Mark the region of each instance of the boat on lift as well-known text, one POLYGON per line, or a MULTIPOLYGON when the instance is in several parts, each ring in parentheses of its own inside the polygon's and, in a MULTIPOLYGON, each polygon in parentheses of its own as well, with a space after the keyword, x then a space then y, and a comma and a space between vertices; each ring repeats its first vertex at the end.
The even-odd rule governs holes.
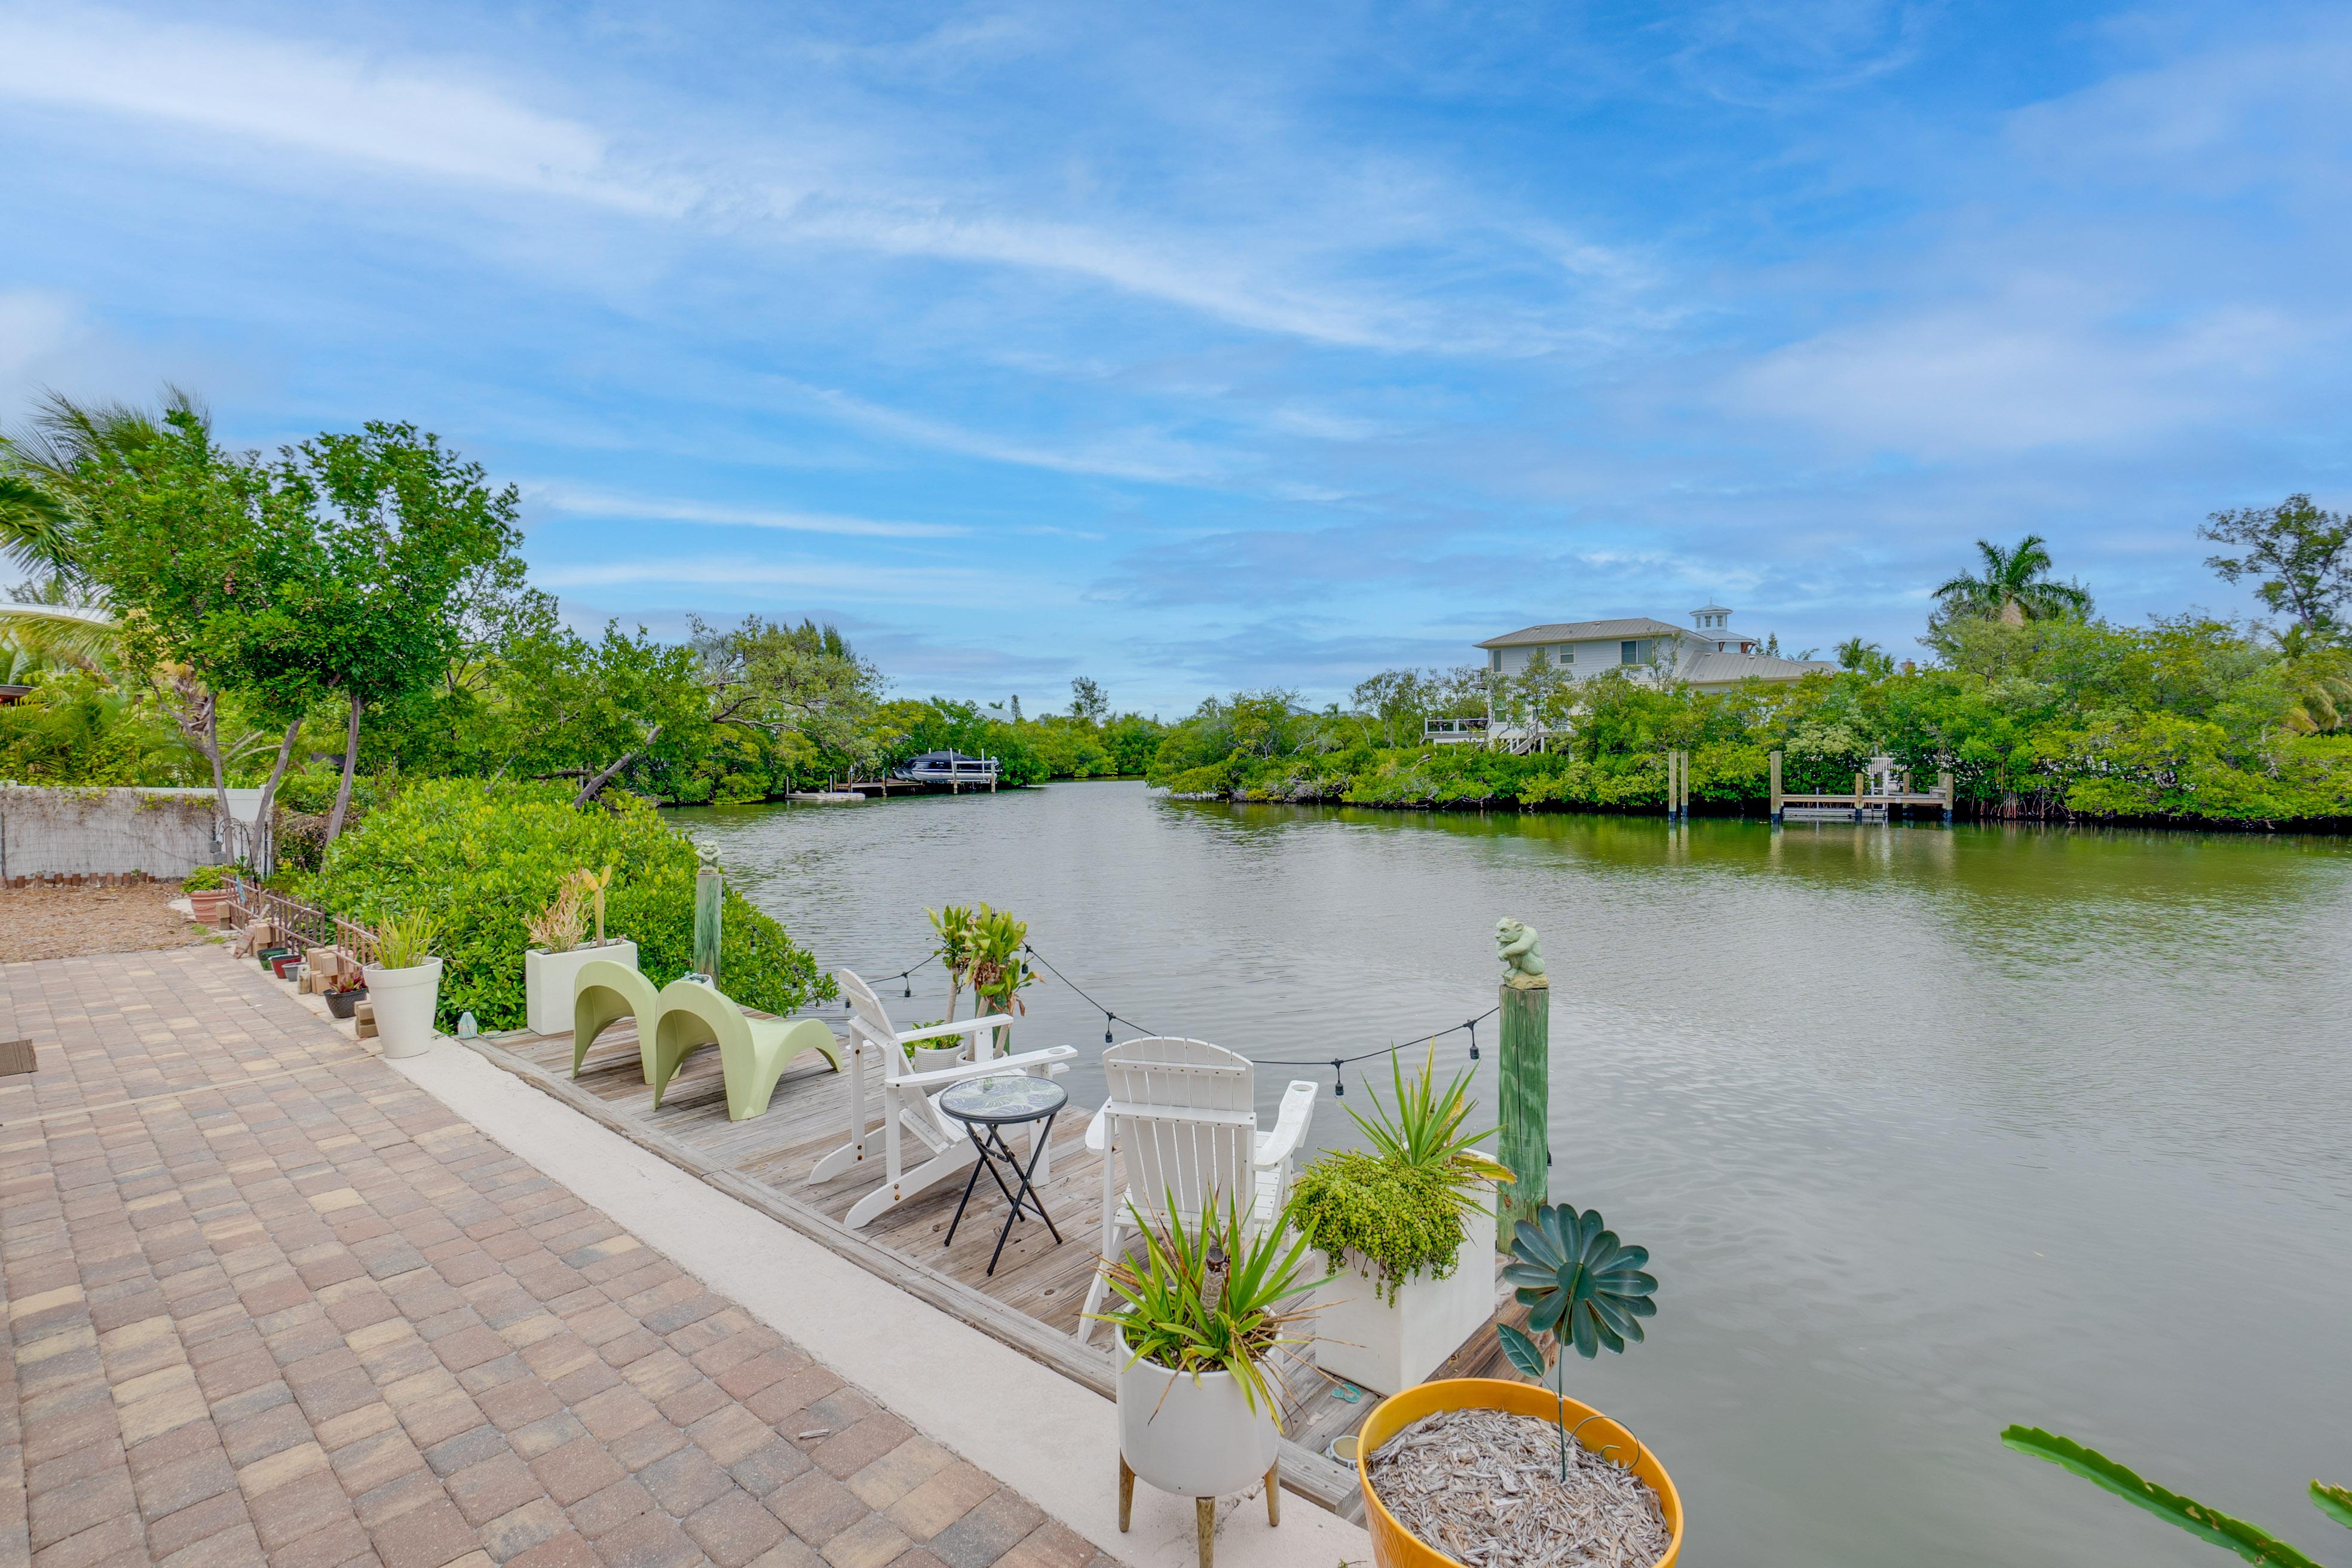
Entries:
POLYGON ((963 787, 995 788, 1002 767, 998 760, 989 757, 974 757, 950 750, 920 753, 893 771, 894 777, 919 784, 948 786, 959 790, 963 787))

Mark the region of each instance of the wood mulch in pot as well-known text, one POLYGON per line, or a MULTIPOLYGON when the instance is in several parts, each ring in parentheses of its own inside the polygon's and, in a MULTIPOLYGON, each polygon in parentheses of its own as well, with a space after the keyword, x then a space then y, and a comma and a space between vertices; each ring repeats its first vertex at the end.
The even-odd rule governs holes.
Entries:
POLYGON ((1484 1407, 1436 1412, 1409 1426, 1370 1456, 1368 1468, 1374 1490, 1390 1513, 1422 1541, 1471 1568, 1651 1568, 1664 1553, 1672 1541, 1654 1492, 1628 1468, 1569 1439, 1567 1480, 1560 1480, 1560 1430, 1555 1423, 1484 1407))

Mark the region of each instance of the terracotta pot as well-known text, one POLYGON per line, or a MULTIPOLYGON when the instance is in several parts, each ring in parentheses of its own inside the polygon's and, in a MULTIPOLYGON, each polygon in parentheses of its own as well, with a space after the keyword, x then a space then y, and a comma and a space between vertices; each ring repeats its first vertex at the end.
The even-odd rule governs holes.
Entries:
POLYGON ((1676 1489, 1654 1453, 1617 1423, 1572 1398, 1560 1404, 1549 1389, 1526 1383, 1491 1379, 1454 1379, 1422 1384, 1391 1396, 1376 1406, 1360 1428, 1356 1464, 1377 1568, 1460 1568, 1457 1561, 1423 1542, 1402 1525, 1377 1497, 1369 1474, 1368 1458, 1412 1422, 1444 1409, 1486 1408, 1537 1417, 1549 1425, 1564 1408, 1566 1422, 1582 1446, 1596 1452, 1610 1446, 1614 1455, 1636 1454, 1633 1471, 1655 1491, 1671 1537, 1667 1550, 1653 1568, 1674 1568, 1684 1539, 1684 1517, 1676 1489))

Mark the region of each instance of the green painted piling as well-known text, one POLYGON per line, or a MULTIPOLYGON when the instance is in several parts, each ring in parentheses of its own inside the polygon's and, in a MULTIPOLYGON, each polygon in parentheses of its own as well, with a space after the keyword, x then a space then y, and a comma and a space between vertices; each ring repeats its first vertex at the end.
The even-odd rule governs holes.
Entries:
POLYGON ((1516 1221, 1532 1218, 1548 1195, 1549 1135, 1549 982, 1544 976, 1515 974, 1500 984, 1499 1159, 1513 1173, 1513 1180, 1500 1190, 1502 1237, 1507 1247, 1516 1221))
POLYGON ((716 865, 705 860, 698 871, 695 892, 693 931, 694 969, 709 977, 715 987, 719 982, 723 876, 716 865))

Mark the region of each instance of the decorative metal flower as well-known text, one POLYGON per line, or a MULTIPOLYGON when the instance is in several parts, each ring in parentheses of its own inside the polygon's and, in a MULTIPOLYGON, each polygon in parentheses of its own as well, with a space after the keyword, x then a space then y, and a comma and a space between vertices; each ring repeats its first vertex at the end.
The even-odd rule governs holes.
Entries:
MULTIPOLYGON (((1518 1222, 1503 1279, 1517 1287, 1517 1300, 1530 1308, 1528 1332, 1506 1323, 1496 1327, 1506 1356, 1520 1373, 1541 1384, 1548 1362, 1543 1349, 1531 1335, 1548 1336, 1557 1348, 1571 1343, 1589 1360, 1603 1346, 1621 1353, 1628 1339, 1638 1342, 1645 1337, 1639 1320, 1655 1315, 1655 1278, 1642 1270, 1649 1257, 1646 1248, 1622 1245, 1597 1210, 1580 1212, 1571 1205, 1540 1206, 1534 1220, 1518 1222)), ((1557 1409, 1564 1407, 1565 1362, 1559 1355, 1554 1388, 1557 1409)), ((1568 1428, 1559 1415, 1561 1476, 1566 1479, 1568 1428)))
POLYGON ((1650 1257, 1645 1247, 1623 1246, 1597 1210, 1579 1211, 1571 1205, 1541 1206, 1535 1220, 1518 1223, 1503 1279, 1517 1287, 1517 1300, 1531 1308, 1528 1328, 1535 1334, 1550 1334, 1559 1344, 1571 1343, 1587 1359, 1594 1358, 1601 1347, 1622 1353, 1628 1339, 1638 1342, 1645 1337, 1639 1320, 1655 1315, 1656 1279, 1643 1270, 1650 1257))

